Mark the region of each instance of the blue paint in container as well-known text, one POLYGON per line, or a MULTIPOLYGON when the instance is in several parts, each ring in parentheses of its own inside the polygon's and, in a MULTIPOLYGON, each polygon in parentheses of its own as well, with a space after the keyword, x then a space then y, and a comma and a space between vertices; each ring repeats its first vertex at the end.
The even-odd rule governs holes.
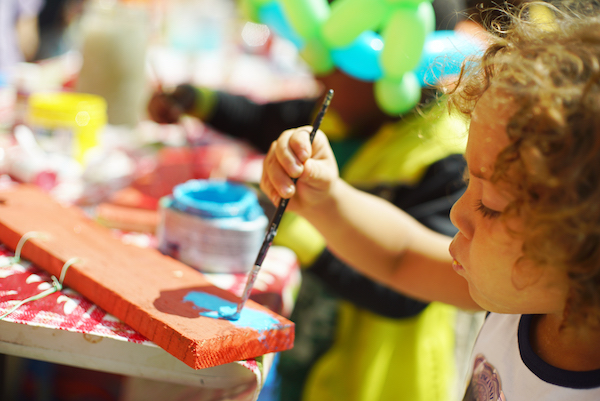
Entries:
POLYGON ((222 224, 235 224, 241 221, 252 221, 264 215, 257 198, 256 194, 244 185, 223 181, 197 180, 191 180, 174 187, 173 194, 173 201, 172 208, 207 219, 224 219, 222 224))

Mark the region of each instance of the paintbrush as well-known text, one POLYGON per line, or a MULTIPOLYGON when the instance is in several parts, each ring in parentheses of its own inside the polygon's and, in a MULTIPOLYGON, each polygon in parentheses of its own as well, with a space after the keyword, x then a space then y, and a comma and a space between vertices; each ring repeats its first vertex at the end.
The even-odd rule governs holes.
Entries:
MULTIPOLYGON (((231 320, 238 320, 241 312, 250 295, 252 288, 262 264, 276 234, 282 217, 290 199, 288 198, 282 198, 273 216, 261 247, 259 251, 253 267, 249 274, 242 296, 235 309, 229 306, 224 306, 219 308, 219 317, 231 320)), ((310 140, 311 144, 324 116, 333 96, 334 91, 330 89, 327 94, 324 100, 320 110, 315 119, 312 130, 310 134, 310 140)), ((292 182, 296 183, 297 178, 294 178, 292 182)))

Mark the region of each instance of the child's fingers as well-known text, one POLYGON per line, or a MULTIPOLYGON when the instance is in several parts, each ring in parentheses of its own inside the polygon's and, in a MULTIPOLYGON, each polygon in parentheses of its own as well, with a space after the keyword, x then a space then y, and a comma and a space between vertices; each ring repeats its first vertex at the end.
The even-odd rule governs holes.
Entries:
POLYGON ((267 170, 263 169, 262 175, 260 183, 260 187, 262 191, 269 200, 274 204, 278 204, 280 197, 270 181, 267 176, 267 170))
POLYGON ((318 186, 322 184, 326 184, 334 180, 338 174, 337 164, 334 156, 326 136, 320 129, 316 134, 312 146, 312 155, 304 164, 304 170, 302 175, 303 179, 307 179, 314 185, 318 186))
POLYGON ((307 159, 306 154, 310 155, 310 151, 305 148, 310 145, 309 134, 305 128, 285 130, 276 141, 276 145, 273 149, 277 160, 288 176, 295 178, 299 177, 303 171, 303 162, 307 159), (299 153, 304 159, 305 160, 300 160, 299 153))
POLYGON ((334 157, 326 135, 320 130, 318 130, 314 138, 312 146, 312 153, 310 157, 320 159, 326 159, 330 157, 334 157))
POLYGON ((265 187, 263 190, 272 200, 274 196, 288 198, 294 193, 294 187, 292 179, 280 161, 278 155, 279 142, 275 140, 272 144, 270 149, 265 158, 263 165, 263 172, 261 180, 261 188, 265 187))
POLYGON ((310 134, 312 130, 312 126, 306 126, 292 130, 289 140, 289 148, 290 148, 300 164, 301 165, 305 163, 312 155, 312 145, 310 141, 310 134))
POLYGON ((303 175, 305 177, 311 182, 313 186, 318 186, 322 183, 330 182, 332 178, 330 171, 321 164, 316 161, 311 159, 307 161, 303 175))
POLYGON ((329 183, 334 180, 337 173, 337 166, 326 137, 322 132, 318 131, 312 145, 310 141, 310 133, 313 127, 304 127, 285 131, 272 145, 264 160, 261 181, 261 190, 275 203, 281 198, 291 198, 296 191, 293 179, 298 179, 314 191, 303 194, 310 198, 317 196, 318 192, 327 188, 329 183))

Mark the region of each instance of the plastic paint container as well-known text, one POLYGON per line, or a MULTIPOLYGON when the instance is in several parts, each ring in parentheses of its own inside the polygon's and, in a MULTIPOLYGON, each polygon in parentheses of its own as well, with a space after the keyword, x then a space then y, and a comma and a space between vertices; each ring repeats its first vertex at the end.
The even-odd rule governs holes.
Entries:
POLYGON ((106 100, 108 121, 112 125, 119 125, 131 128, 135 127, 143 117, 146 99, 150 95, 145 71, 146 65, 146 54, 150 32, 149 15, 149 2, 129 1, 88 1, 80 22, 81 32, 80 52, 83 60, 76 84, 77 91, 101 96, 106 100))
POLYGON ((34 132, 36 139, 43 150, 49 153, 60 153, 72 157, 83 165, 86 152, 95 147, 99 144, 100 133, 107 123, 106 102, 102 97, 90 94, 65 92, 50 92, 46 93, 33 93, 28 99, 28 122, 34 132))
POLYGON ((163 197, 159 203, 160 217, 157 233, 160 251, 177 259, 203 272, 210 273, 245 273, 250 270, 262 243, 268 222, 255 193, 245 185, 222 181, 200 180, 191 180, 175 187, 172 196, 163 197))

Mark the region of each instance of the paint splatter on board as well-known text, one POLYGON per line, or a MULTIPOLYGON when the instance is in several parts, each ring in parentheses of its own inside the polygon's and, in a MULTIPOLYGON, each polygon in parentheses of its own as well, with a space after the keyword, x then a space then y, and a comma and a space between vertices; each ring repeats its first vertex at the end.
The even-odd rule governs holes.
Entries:
MULTIPOLYGON (((236 304, 214 295, 198 291, 190 291, 184 298, 184 302, 192 302, 199 311, 200 315, 213 318, 220 318, 219 311, 220 307, 227 307, 236 308, 236 304)), ((281 324, 277 319, 267 313, 245 307, 241 311, 239 319, 230 321, 237 326, 242 327, 247 327, 259 331, 269 330, 281 324)))

